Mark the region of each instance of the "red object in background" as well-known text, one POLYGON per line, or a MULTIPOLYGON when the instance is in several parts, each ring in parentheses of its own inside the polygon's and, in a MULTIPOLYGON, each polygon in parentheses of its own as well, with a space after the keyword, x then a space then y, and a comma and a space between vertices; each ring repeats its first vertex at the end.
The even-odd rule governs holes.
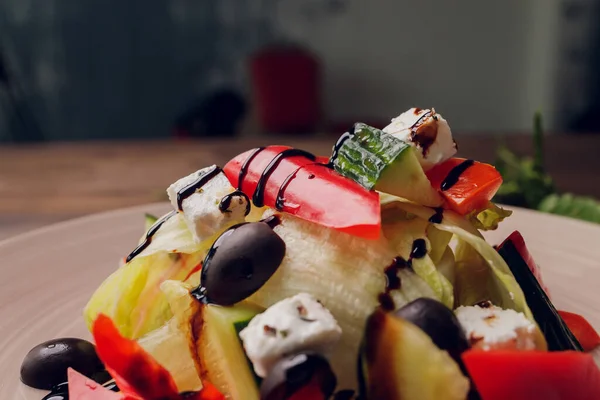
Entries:
POLYGON ((288 47, 274 47, 265 49, 251 56, 250 63, 250 69, 253 88, 254 103, 262 129, 272 133, 301 133, 314 132, 317 128, 321 116, 320 93, 320 67, 317 58, 304 49, 288 47))

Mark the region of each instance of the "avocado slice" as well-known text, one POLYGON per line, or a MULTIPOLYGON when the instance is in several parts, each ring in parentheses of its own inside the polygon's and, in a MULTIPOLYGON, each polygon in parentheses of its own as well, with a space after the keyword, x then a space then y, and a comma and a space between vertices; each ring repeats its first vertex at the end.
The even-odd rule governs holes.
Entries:
POLYGON ((431 185, 420 164, 413 146, 395 137, 380 130, 362 123, 356 123, 351 132, 344 135, 339 139, 334 149, 334 153, 330 161, 336 171, 345 176, 356 181, 367 189, 373 189, 408 199, 427 206, 439 206, 442 202, 442 198, 431 185))
POLYGON ((368 319, 358 361, 360 393, 362 398, 369 399, 406 400, 465 400, 469 391, 469 381, 461 372, 460 368, 447 352, 439 349, 427 334, 414 324, 377 308, 368 319))

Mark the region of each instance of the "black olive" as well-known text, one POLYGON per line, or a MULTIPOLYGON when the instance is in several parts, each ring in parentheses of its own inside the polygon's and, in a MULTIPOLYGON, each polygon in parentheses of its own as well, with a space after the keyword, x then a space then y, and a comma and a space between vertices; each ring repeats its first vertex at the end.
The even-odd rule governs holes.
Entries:
POLYGON ((59 384, 67 381, 67 369, 70 367, 87 376, 91 376, 96 372, 104 370, 102 363, 98 357, 95 350, 95 346, 89 342, 81 339, 71 338, 63 338, 49 341, 40 344, 31 349, 24 359, 21 368, 21 378, 22 382, 29 386, 40 389, 50 389, 59 384))
POLYGON ((312 389, 320 391, 325 399, 329 398, 333 393, 337 384, 337 379, 328 362, 323 356, 317 354, 308 353, 304 354, 298 354, 281 360, 274 365, 271 371, 268 375, 262 382, 260 388, 260 396, 261 400, 283 400, 288 399, 295 394, 299 394, 303 390, 309 390, 312 389))
POLYGON ((201 276, 202 293, 208 302, 220 305, 231 305, 243 300, 261 288, 277 269, 283 260, 286 248, 285 243, 266 223, 260 222, 238 224, 224 232, 214 243, 204 260, 201 276))
POLYGON ((470 347, 464 332, 460 324, 453 311, 440 302, 429 298, 419 298, 409 303, 395 312, 395 315, 404 319, 416 325, 431 337, 432 340, 440 349, 445 350, 456 360, 461 364, 460 354, 470 347))

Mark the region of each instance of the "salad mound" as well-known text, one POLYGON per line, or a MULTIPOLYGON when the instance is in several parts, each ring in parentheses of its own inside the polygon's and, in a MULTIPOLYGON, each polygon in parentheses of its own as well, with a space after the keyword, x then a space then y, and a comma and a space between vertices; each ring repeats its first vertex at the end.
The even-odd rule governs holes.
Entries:
MULTIPOLYGON (((492 165, 455 157, 457 149, 449 124, 436 110, 413 108, 398 116, 383 131, 359 122, 338 139, 327 158, 286 146, 274 145, 248 150, 222 166, 208 166, 173 183, 167 190, 173 210, 160 218, 148 216, 146 230, 135 249, 93 294, 83 313, 95 339, 98 355, 120 391, 95 390, 93 399, 347 399, 460 400, 531 399, 535 391, 558 393, 557 399, 600 398, 600 372, 588 352, 600 345, 600 338, 583 317, 554 309, 540 272, 517 231, 497 248, 486 242, 480 231, 496 228, 511 212, 491 202, 503 179, 492 165), (552 367, 563 363, 571 368, 567 370, 552 367)), ((91 384, 76 371, 69 371, 70 399, 89 399, 91 384)))

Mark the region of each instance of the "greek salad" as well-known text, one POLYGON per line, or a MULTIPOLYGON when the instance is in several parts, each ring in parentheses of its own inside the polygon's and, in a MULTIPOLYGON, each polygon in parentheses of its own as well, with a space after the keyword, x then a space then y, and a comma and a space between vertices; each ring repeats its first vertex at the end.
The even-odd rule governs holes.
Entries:
POLYGON ((45 399, 98 400, 232 399, 237 400, 382 399, 401 400, 600 399, 600 372, 590 353, 600 344, 600 337, 582 316, 554 309, 549 292, 522 236, 516 231, 497 247, 485 241, 480 231, 494 229, 512 213, 491 201, 504 180, 492 165, 457 157, 457 146, 447 120, 433 109, 410 108, 381 130, 358 122, 338 139, 329 155, 320 156, 288 146, 272 145, 248 150, 221 166, 209 165, 174 182, 167 190, 172 211, 159 218, 146 214, 146 228, 137 245, 89 299, 83 314, 95 344, 73 338, 54 339, 36 346, 24 359, 20 378, 27 385, 51 391, 45 399))

